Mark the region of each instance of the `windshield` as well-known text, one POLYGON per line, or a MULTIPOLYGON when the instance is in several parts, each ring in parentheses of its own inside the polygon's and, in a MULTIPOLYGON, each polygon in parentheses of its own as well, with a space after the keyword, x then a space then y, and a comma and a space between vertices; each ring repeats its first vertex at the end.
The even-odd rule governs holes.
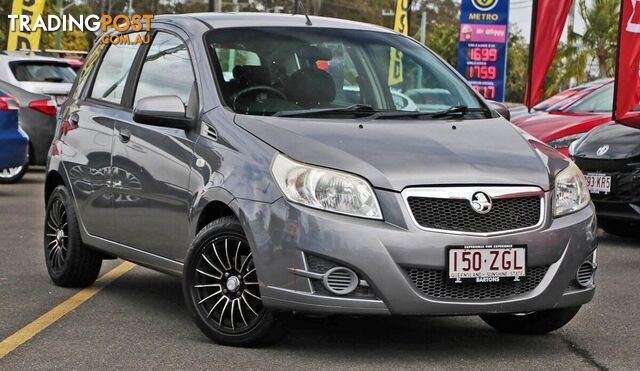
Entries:
POLYGON ((257 27, 215 30, 206 35, 206 39, 223 100, 227 106, 238 113, 254 115, 274 115, 275 113, 340 109, 366 111, 439 112, 464 105, 470 111, 486 108, 468 86, 435 56, 409 39, 391 33, 338 29, 316 28, 257 27))
POLYGON ((583 113, 606 112, 612 112, 614 89, 613 84, 610 84, 589 95, 581 101, 579 101, 566 110, 569 112, 583 113))
POLYGON ((18 81, 41 82, 71 83, 74 81, 76 74, 72 68, 66 63, 61 63, 45 61, 23 61, 19 62, 11 62, 9 67, 18 81))
POLYGON ((557 106, 562 103, 567 101, 580 91, 583 89, 581 88, 576 88, 567 90, 557 94, 549 98, 534 106, 533 109, 539 111, 544 111, 548 110, 552 107, 557 106))

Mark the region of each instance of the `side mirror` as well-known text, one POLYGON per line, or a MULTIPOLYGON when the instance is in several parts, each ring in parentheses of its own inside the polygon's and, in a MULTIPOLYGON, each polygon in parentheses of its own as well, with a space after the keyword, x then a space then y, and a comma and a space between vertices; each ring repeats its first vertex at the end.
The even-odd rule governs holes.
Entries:
POLYGON ((187 117, 185 105, 180 98, 174 95, 167 95, 163 96, 154 96, 140 99, 136 105, 133 112, 133 120, 139 123, 156 126, 175 128, 186 130, 192 126, 194 120, 187 117))
POLYGON ((504 118, 509 121, 510 121, 511 117, 510 111, 507 106, 502 103, 494 101, 488 101, 490 108, 494 110, 504 118))

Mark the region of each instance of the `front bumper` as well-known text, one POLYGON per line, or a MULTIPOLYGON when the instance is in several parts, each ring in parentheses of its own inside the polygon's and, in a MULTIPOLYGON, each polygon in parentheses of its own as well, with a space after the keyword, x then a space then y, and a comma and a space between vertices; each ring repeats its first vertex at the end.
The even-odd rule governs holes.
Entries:
POLYGON ((590 256, 597 246, 595 217, 593 205, 573 214, 556 219, 547 214, 541 226, 529 231, 488 237, 425 231, 420 229, 413 223, 399 193, 376 190, 378 198, 385 213, 385 222, 339 215, 300 206, 281 199, 271 204, 237 199, 233 201, 240 212, 240 218, 254 252, 254 259, 260 278, 263 301, 266 306, 280 310, 322 313, 423 315, 454 315, 508 312, 525 312, 580 305, 590 301, 594 293, 594 286, 583 289, 577 288, 573 283, 578 267, 590 256), (528 248, 528 267, 549 266, 537 287, 523 294, 489 299, 454 299, 429 297, 417 288, 407 274, 407 267, 445 271, 446 246, 474 244, 526 244, 528 248), (371 286, 374 297, 343 297, 316 290, 312 280, 294 272, 308 270, 306 255, 320 257, 352 269, 371 286))

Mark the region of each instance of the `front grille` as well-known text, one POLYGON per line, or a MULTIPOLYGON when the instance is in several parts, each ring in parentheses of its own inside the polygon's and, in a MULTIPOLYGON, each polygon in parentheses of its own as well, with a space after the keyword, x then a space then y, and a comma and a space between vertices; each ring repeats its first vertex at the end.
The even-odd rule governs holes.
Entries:
POLYGON ((416 288, 426 296, 435 298, 446 299, 471 300, 484 299, 493 299, 506 298, 521 295, 533 290, 538 286, 544 277, 549 267, 549 265, 527 268, 526 277, 517 282, 510 281, 490 283, 456 283, 448 278, 448 274, 444 271, 415 268, 405 268, 406 272, 416 288))
POLYGON ((465 199, 453 199, 418 197, 407 197, 410 209, 417 223, 424 228, 465 232, 482 233, 487 233, 528 228, 538 224, 541 217, 541 199, 537 196, 503 199, 494 199, 491 210, 486 214, 477 213, 471 206, 469 201, 465 199))

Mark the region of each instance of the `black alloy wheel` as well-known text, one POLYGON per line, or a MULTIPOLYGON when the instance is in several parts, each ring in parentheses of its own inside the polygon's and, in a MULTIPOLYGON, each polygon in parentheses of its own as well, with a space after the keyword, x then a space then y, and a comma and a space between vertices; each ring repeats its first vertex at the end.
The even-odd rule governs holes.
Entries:
POLYGON ((61 199, 55 198, 51 204, 46 217, 45 232, 45 251, 48 267, 55 273, 59 273, 63 268, 65 264, 65 260, 68 254, 68 241, 69 237, 67 215, 66 209, 61 199))
POLYGON ((183 290, 186 304, 200 329, 210 338, 220 344, 239 346, 260 346, 270 344, 281 338, 286 332, 286 315, 266 308, 263 304, 260 292, 260 283, 255 265, 252 251, 238 220, 232 217, 223 217, 209 224, 198 233, 185 261, 183 276, 183 290))
POLYGON ((264 309, 259 291, 256 271, 247 241, 243 237, 233 234, 219 235, 210 242, 210 246, 202 251, 196 264, 195 277, 195 283, 192 288, 194 297, 198 298, 199 310, 222 331, 228 333, 241 333, 254 326, 264 309))
POLYGON ((47 203, 44 227, 44 247, 45 261, 50 278, 56 285, 66 287, 83 287, 91 285, 97 279, 102 263, 102 255, 98 252, 89 248, 83 244, 77 219, 71 195, 65 186, 61 185, 55 188, 52 192, 47 203))

